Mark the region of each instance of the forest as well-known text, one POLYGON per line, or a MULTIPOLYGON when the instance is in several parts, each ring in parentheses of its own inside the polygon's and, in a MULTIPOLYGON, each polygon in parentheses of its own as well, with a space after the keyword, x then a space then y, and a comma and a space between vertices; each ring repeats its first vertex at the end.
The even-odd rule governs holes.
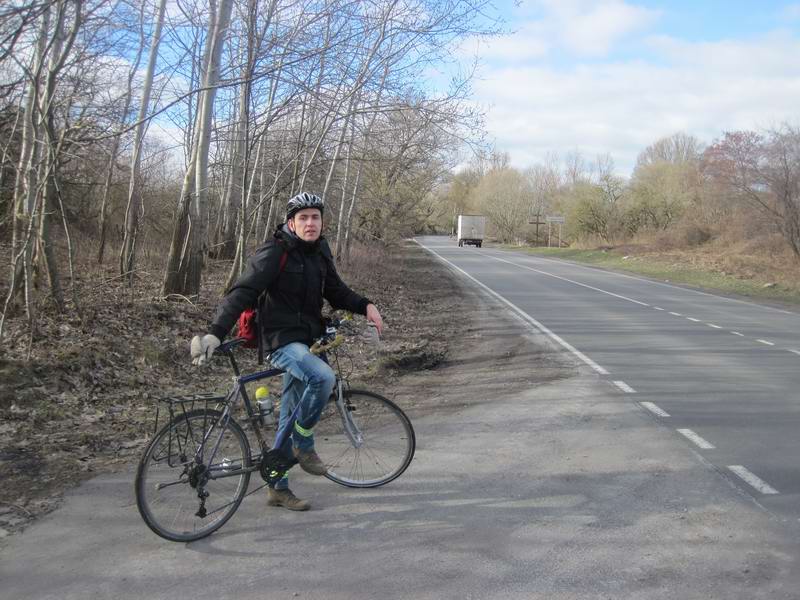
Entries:
POLYGON ((228 261, 228 285, 241 271, 246 254, 281 222, 287 198, 307 189, 326 198, 326 234, 339 261, 347 262, 353 241, 384 245, 425 228, 435 210, 433 192, 447 177, 464 148, 481 144, 481 112, 469 102, 472 71, 452 55, 459 40, 496 34, 496 25, 485 17, 482 0, 381 0, 373 3, 356 0, 209 0, 44 0, 4 3, 0 10, 0 241, 8 275, 1 286, 0 339, 13 319, 26 319, 30 346, 37 337, 37 311, 79 314, 88 289, 112 278, 134 289, 157 280, 161 300, 192 301, 198 297, 209 260, 228 261))

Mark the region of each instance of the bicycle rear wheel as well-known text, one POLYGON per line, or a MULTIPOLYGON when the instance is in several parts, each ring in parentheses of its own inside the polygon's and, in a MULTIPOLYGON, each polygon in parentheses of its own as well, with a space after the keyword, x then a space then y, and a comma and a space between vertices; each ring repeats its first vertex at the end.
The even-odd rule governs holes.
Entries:
POLYGON ((400 408, 391 401, 373 392, 354 390, 344 390, 344 415, 338 410, 336 403, 330 402, 322 419, 315 429, 316 448, 323 461, 328 467, 327 478, 339 484, 350 487, 365 488, 377 487, 390 482, 398 477, 407 469, 413 458, 415 450, 415 434, 410 421, 400 408))
POLYGON ((146 449, 139 463, 135 483, 135 489, 138 509, 146 524, 158 535, 168 540, 182 542, 197 540, 219 529, 236 511, 246 493, 251 472, 245 471, 251 464, 249 443, 241 427, 231 418, 223 428, 218 424, 222 415, 219 411, 202 409, 188 412, 175 418, 159 431, 146 449), (201 459, 197 461, 197 453, 206 435, 201 459), (200 496, 207 494, 202 503, 200 496))

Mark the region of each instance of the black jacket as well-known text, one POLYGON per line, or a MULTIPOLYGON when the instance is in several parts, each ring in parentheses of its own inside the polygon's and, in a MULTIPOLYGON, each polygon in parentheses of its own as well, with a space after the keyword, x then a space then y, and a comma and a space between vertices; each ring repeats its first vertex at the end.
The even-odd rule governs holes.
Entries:
POLYGON ((221 340, 227 335, 243 310, 254 306, 262 292, 267 291, 262 323, 266 351, 271 351, 292 342, 302 342, 309 345, 325 331, 322 317, 323 299, 327 299, 334 309, 342 309, 364 315, 370 301, 352 291, 341 279, 336 271, 329 245, 323 237, 313 243, 304 242, 284 227, 276 231, 273 238, 262 245, 248 260, 245 270, 222 299, 209 331, 221 340), (281 256, 286 252, 287 258, 284 267, 280 269, 281 256))

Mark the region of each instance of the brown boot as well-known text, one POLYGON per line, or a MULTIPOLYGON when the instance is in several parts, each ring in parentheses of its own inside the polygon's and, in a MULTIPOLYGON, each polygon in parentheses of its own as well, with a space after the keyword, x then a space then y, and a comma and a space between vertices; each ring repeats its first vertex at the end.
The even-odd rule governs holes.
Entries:
POLYGON ((327 468, 314 450, 306 451, 302 451, 295 447, 293 451, 298 463, 303 470, 308 473, 317 476, 324 476, 327 472, 327 468))
POLYGON ((278 489, 268 488, 267 506, 283 507, 295 511, 305 511, 309 510, 311 505, 308 501, 297 498, 290 489, 278 489))

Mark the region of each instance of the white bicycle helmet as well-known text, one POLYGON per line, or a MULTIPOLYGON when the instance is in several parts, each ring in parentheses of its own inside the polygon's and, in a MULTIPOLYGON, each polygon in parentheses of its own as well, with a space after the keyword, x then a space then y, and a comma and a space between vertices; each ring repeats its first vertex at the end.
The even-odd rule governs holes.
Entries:
POLYGON ((324 213, 324 202, 319 196, 307 193, 308 192, 301 192, 301 193, 293 197, 287 202, 286 217, 287 221, 296 213, 301 210, 311 208, 319 209, 321 213, 324 213))

